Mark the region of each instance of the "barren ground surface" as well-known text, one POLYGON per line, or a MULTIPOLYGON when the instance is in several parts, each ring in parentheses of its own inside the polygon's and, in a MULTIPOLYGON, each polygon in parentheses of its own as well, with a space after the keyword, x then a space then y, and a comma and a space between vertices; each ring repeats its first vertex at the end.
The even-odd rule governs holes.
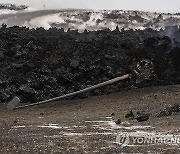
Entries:
POLYGON ((9 154, 48 153, 46 154, 55 153, 180 153, 180 145, 154 145, 150 144, 135 146, 127 146, 123 148, 116 143, 116 137, 118 132, 133 132, 135 133, 143 131, 148 132, 155 132, 178 135, 180 134, 179 126, 180 126, 179 114, 173 114, 169 116, 158 118, 154 116, 156 112, 158 112, 166 107, 175 103, 180 103, 180 86, 166 86, 162 87, 156 87, 137 89, 133 89, 107 95, 90 97, 85 99, 77 100, 62 100, 44 105, 11 111, 6 111, 6 104, 0 104, 0 154, 9 154), (125 114, 131 109, 135 112, 141 110, 152 113, 152 115, 148 121, 139 123, 135 120, 128 120, 124 118, 125 114), (119 118, 122 120, 122 124, 116 125, 113 120, 119 118), (115 113, 115 117, 111 117, 111 113, 115 113), (137 127, 139 126, 150 126, 148 127, 137 127))

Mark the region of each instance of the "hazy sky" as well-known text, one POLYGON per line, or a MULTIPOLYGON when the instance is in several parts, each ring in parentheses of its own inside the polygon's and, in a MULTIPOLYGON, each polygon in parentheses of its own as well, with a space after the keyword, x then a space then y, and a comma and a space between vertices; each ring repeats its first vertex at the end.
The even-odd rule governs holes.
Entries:
POLYGON ((6 3, 21 4, 25 4, 35 8, 43 8, 44 3, 47 9, 48 8, 52 9, 63 8, 74 8, 93 9, 99 9, 97 10, 104 9, 113 9, 132 10, 143 10, 148 11, 167 12, 180 12, 180 0, 0 0, 0 3, 6 3))

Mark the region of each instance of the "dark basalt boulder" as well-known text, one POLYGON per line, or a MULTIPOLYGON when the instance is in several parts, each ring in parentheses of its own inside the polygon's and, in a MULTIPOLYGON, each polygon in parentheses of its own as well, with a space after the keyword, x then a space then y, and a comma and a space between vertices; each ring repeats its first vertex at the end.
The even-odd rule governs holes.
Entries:
POLYGON ((149 120, 150 116, 150 114, 149 113, 137 112, 137 117, 136 118, 138 122, 141 122, 149 120))

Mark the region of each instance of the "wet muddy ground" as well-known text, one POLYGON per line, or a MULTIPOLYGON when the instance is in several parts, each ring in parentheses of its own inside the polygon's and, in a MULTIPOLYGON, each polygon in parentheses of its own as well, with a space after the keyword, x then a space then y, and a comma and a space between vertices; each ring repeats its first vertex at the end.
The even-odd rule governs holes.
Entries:
POLYGON ((0 153, 4 154, 9 153, 7 154, 45 153, 124 153, 180 153, 180 145, 157 144, 127 145, 123 147, 119 144, 117 142, 116 138, 118 134, 123 132, 135 135, 145 133, 159 134, 180 135, 180 131, 179 126, 180 126, 179 113, 173 114, 169 116, 158 118, 154 116, 157 112, 175 103, 180 103, 180 86, 176 86, 152 87, 151 88, 133 89, 102 96, 93 96, 85 99, 67 100, 62 100, 44 105, 11 111, 6 111, 6 104, 0 104, 0 153), (141 110, 152 113, 149 120, 145 122, 138 122, 135 120, 127 120, 124 115, 131 109, 135 112, 141 110), (118 125, 113 122, 119 118, 121 119, 122 123, 118 125), (110 115, 114 112, 114 116, 110 115))

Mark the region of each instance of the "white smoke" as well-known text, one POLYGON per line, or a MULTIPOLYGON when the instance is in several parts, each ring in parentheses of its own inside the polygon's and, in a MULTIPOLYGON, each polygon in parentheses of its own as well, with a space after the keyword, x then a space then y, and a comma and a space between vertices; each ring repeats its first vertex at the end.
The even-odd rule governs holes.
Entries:
MULTIPOLYGON (((44 27, 46 30, 52 27, 63 28, 66 30, 69 28, 72 29, 78 29, 81 33, 84 29, 93 30, 98 30, 108 28, 114 30, 117 25, 121 28, 130 29, 128 28, 135 29, 140 29, 142 30, 146 28, 152 28, 158 30, 161 28, 165 28, 166 25, 170 23, 176 25, 180 24, 180 14, 162 14, 145 12, 131 11, 117 11, 113 10, 105 11, 80 10, 36 10, 32 8, 27 9, 22 11, 7 12, 3 14, 0 14, 0 24, 4 23, 10 26, 16 25, 21 26, 26 26, 31 28, 44 27)), ((170 30, 168 30, 167 35, 171 37, 173 32, 170 30)))

